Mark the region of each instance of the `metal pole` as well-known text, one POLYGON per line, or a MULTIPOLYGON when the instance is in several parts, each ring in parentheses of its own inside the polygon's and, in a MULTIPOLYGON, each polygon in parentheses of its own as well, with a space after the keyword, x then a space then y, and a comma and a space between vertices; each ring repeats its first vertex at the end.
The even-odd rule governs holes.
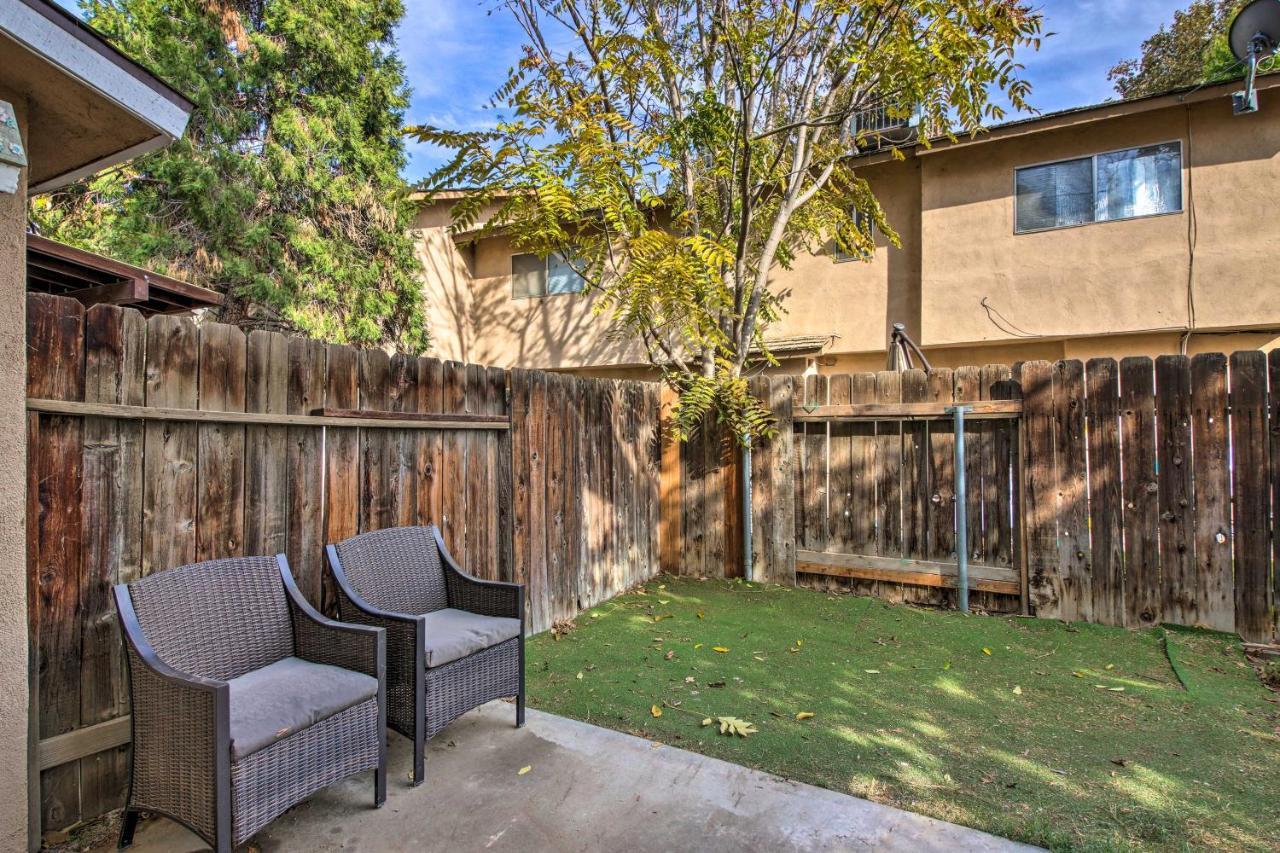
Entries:
POLYGON ((752 459, 751 440, 749 434, 745 439, 741 454, 742 480, 742 535, 744 579, 749 582, 753 581, 753 548, 752 544, 753 532, 752 505, 752 459))
POLYGON ((956 546, 958 577, 958 607, 963 612, 968 612, 969 587, 968 578, 967 506, 965 466, 964 415, 971 410, 971 406, 957 405, 944 410, 954 416, 954 430, 956 501, 955 519, 956 529, 956 546))

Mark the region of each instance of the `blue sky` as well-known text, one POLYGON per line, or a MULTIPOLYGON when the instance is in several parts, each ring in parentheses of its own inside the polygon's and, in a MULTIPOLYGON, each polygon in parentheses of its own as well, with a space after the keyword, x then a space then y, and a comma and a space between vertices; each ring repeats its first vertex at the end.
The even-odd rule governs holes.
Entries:
MULTIPOLYGON (((410 124, 430 124, 456 129, 472 129, 492 123, 493 113, 483 107, 517 58, 523 34, 504 11, 492 11, 496 0, 406 0, 406 15, 397 32, 398 49, 404 59, 413 96, 407 119, 410 124)), ((1187 6, 1190 0, 1045 0, 1039 5, 1046 18, 1046 29, 1056 34, 1046 40, 1041 51, 1021 57, 1033 84, 1032 103, 1040 110, 1049 111, 1102 101, 1114 95, 1105 72, 1118 60, 1136 55, 1144 38, 1172 18, 1173 10, 1187 6)), ((443 152, 425 145, 411 143, 406 178, 417 181, 442 161, 443 152)), ((57 0, 69 8, 75 8, 75 0, 57 0)))

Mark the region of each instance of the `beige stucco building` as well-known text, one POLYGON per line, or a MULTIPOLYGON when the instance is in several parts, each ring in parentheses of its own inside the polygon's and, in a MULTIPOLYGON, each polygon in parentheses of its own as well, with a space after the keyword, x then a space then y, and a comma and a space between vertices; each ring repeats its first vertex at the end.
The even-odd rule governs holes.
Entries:
MULTIPOLYGON (((1046 359, 1268 348, 1280 344, 1280 283, 1273 271, 1280 243, 1271 201, 1280 191, 1280 76, 1259 80, 1259 113, 1233 116, 1229 84, 1071 110, 999 126, 975 137, 902 148, 903 160, 883 151, 860 155, 862 169, 901 239, 900 249, 878 234, 874 256, 840 261, 826 253, 807 256, 774 276, 774 287, 788 291, 785 317, 769 330, 785 372, 882 370, 892 324, 900 321, 938 367, 1046 359)), ((616 375, 647 372, 641 348, 610 333, 609 317, 595 314, 590 294, 558 293, 551 267, 533 296, 523 274, 539 261, 515 255, 506 236, 451 233, 448 195, 421 206, 414 225, 421 260, 435 355, 458 360, 616 375)))

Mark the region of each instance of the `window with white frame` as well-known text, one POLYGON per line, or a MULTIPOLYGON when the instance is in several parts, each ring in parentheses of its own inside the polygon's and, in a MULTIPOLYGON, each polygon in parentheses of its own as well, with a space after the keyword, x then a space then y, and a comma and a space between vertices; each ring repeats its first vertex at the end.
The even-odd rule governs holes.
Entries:
POLYGON ((1015 169, 1015 232, 1022 233, 1093 223, 1180 212, 1182 208, 1181 143, 1176 141, 1102 153, 1095 155, 1015 169))
POLYGON ((554 253, 545 258, 532 254, 515 254, 511 258, 512 278, 512 298, 540 297, 550 295, 579 293, 585 290, 585 281, 572 266, 559 255, 554 253))

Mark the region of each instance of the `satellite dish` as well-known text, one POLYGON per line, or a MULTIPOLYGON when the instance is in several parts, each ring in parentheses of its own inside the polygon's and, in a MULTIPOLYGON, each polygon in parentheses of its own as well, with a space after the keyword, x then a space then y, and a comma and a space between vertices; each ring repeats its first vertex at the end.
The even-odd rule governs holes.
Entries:
POLYGON ((1228 38, 1230 48, 1235 57, 1246 65, 1245 90, 1233 94, 1233 109, 1236 114, 1255 113, 1258 108, 1254 84, 1258 62, 1275 54, 1280 37, 1280 0, 1254 0, 1238 12, 1231 25, 1228 38))

